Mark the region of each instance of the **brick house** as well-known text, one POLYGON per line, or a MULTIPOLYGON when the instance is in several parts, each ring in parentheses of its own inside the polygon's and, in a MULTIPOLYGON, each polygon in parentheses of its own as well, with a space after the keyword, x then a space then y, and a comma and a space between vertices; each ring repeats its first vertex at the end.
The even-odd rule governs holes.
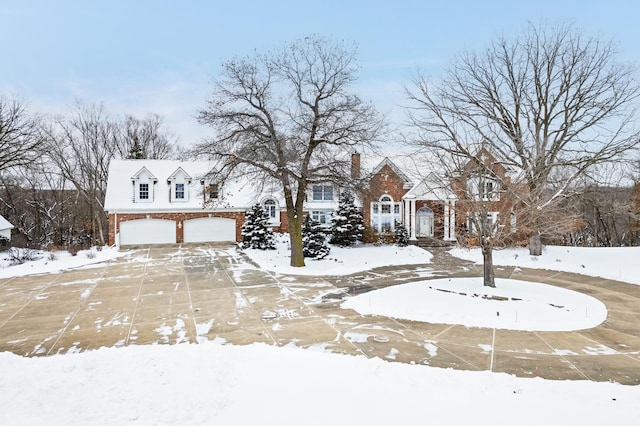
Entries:
MULTIPOLYGON (((246 179, 219 181, 212 162, 160 160, 113 160, 110 164, 104 207, 108 215, 109 245, 128 246, 142 245, 211 242, 233 242, 241 240, 241 228, 245 218, 245 212, 256 203, 260 203, 269 215, 271 225, 276 232, 287 232, 287 219, 285 203, 280 191, 267 185, 258 190, 256 185, 246 179)), ((322 223, 328 224, 331 214, 337 207, 337 190, 330 184, 310 186, 305 207, 306 212, 322 223)))
MULTIPOLYGON (((246 179, 228 179, 224 182, 216 180, 212 163, 163 160, 114 160, 110 165, 105 205, 109 220, 109 245, 129 245, 240 241, 245 212, 254 204, 260 203, 271 218, 271 225, 276 232, 288 232, 287 218, 283 195, 277 186, 272 187, 256 185, 246 179)), ((464 199, 461 180, 451 183, 432 172, 421 178, 411 178, 389 158, 385 158, 362 178, 360 154, 352 154, 351 177, 358 187, 357 202, 361 205, 365 223, 379 233, 393 231, 397 222, 407 227, 412 243, 416 244, 421 240, 457 241, 456 230, 463 228, 467 219, 459 207, 464 199)), ((331 216, 338 206, 340 187, 329 183, 311 185, 307 193, 304 212, 323 225, 329 225, 331 216)), ((492 184, 485 184, 484 192, 499 197, 498 182, 494 179, 492 184)), ((506 171, 499 165, 496 175, 504 176, 506 171)), ((471 177, 465 180, 464 185, 476 185, 471 177)))

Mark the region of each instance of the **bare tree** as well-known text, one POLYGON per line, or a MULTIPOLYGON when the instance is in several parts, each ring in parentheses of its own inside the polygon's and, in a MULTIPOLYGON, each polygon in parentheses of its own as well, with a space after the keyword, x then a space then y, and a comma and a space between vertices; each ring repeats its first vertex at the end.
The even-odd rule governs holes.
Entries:
POLYGON ((315 36, 304 38, 278 51, 263 54, 257 53, 252 57, 230 60, 223 65, 221 78, 217 81, 207 108, 199 112, 199 121, 214 128, 215 134, 211 139, 197 147, 197 152, 208 155, 220 161, 220 176, 226 176, 235 171, 255 175, 256 181, 277 182, 281 185, 286 204, 291 246, 291 265, 297 267, 304 266, 302 239, 303 205, 308 185, 315 183, 343 181, 346 176, 350 157, 356 145, 361 148, 369 145, 377 138, 383 126, 382 119, 370 104, 364 102, 349 89, 356 77, 356 49, 334 41, 315 36))
POLYGON ((151 114, 142 120, 131 115, 126 115, 122 122, 117 123, 117 130, 116 134, 118 155, 121 158, 170 159, 175 156, 177 144, 175 136, 168 130, 164 128, 162 117, 156 114, 151 114))
POLYGON ((0 172, 11 167, 16 167, 29 165, 42 152, 41 141, 38 130, 38 120, 28 114, 23 104, 17 99, 7 99, 0 96, 0 172))
POLYGON ((505 165, 521 171, 527 191, 521 193, 520 204, 527 213, 518 218, 530 231, 529 247, 532 255, 541 255, 541 227, 549 210, 555 207, 561 198, 571 194, 573 184, 594 165, 615 160, 638 147, 638 133, 634 126, 634 103, 640 91, 634 77, 634 69, 616 62, 614 45, 586 37, 568 24, 551 27, 530 25, 522 36, 512 41, 501 37, 484 51, 464 53, 455 60, 447 74, 437 86, 431 84, 426 77, 418 74, 407 94, 411 103, 408 110, 409 120, 416 130, 418 143, 424 147, 473 160, 480 146, 485 146, 505 161, 505 165))
POLYGON ((109 120, 102 105, 84 105, 77 102, 72 113, 67 116, 56 117, 47 130, 48 142, 48 156, 56 165, 61 175, 70 182, 82 196, 92 219, 91 234, 94 241, 100 244, 105 244, 105 233, 106 215, 103 206, 107 180, 109 163, 116 154, 116 126, 113 121, 109 120))

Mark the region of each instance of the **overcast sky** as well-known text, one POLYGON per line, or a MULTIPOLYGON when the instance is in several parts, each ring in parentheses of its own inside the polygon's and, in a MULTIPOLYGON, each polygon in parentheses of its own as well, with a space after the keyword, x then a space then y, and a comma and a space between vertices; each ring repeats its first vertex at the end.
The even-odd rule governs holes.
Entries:
POLYGON ((465 50, 481 49, 497 36, 514 34, 523 30, 529 22, 571 22, 588 35, 610 39, 618 43, 621 60, 638 63, 640 58, 639 6, 633 1, 610 0, 454 1, 365 0, 361 1, 315 0, 280 1, 130 0, 73 1, 68 0, 0 0, 0 38, 2 45, 0 68, 0 96, 16 95, 25 101, 32 112, 65 112, 76 99, 87 103, 103 102, 110 115, 159 113, 184 145, 199 141, 208 132, 193 119, 197 111, 205 105, 211 85, 224 60, 249 54, 255 49, 266 50, 311 34, 320 34, 357 42, 362 65, 357 90, 395 120, 401 117, 399 103, 403 102, 402 87, 410 81, 412 72, 419 68, 435 78, 441 75, 452 56, 465 50))

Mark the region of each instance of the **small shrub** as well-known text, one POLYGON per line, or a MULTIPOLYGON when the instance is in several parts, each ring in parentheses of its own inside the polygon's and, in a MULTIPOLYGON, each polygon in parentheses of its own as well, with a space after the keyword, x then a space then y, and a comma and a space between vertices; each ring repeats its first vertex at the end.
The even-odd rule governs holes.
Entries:
POLYGON ((54 261, 58 259, 58 257, 56 253, 54 252, 49 252, 47 256, 47 259, 50 261, 54 261))
POLYGON ((14 247, 9 250, 7 259, 11 265, 16 265, 23 264, 29 261, 34 261, 40 259, 41 257, 40 253, 36 250, 27 248, 16 248, 14 247))
POLYGON ((89 259, 95 259, 97 255, 93 250, 90 250, 86 252, 86 257, 89 259))
POLYGON ((96 248, 97 252, 101 252, 103 248, 103 246, 96 246, 96 248))

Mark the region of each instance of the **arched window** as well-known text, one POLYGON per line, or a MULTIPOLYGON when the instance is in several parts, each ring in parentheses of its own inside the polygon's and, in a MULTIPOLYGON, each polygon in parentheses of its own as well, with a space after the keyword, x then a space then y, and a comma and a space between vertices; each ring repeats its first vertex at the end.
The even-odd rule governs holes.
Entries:
POLYGON ((263 207, 269 217, 269 218, 274 219, 276 218, 277 204, 275 200, 271 199, 266 199, 263 203, 263 207))
POLYGON ((393 198, 387 194, 381 196, 378 202, 371 202, 371 226, 378 232, 390 232, 394 230, 396 221, 397 222, 401 223, 402 220, 401 203, 394 202, 393 198))

